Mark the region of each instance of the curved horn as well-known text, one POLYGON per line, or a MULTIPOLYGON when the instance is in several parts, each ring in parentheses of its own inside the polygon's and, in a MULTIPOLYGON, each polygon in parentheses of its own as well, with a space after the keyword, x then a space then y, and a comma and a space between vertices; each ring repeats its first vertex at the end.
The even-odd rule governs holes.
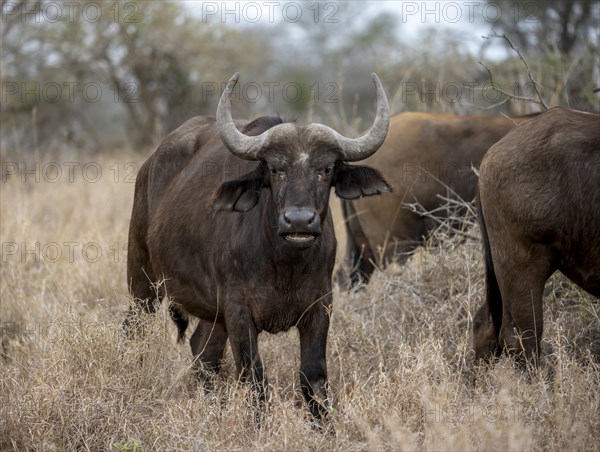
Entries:
POLYGON ((216 125, 222 141, 229 150, 235 155, 243 159, 250 160, 258 160, 257 154, 263 146, 267 137, 263 134, 251 137, 242 133, 236 128, 231 115, 230 97, 239 79, 239 72, 236 72, 230 79, 221 97, 217 108, 216 117, 216 125))
POLYGON ((376 74, 372 73, 372 79, 377 91, 377 107, 375 120, 371 128, 363 135, 357 138, 353 139, 345 137, 329 127, 318 124, 313 125, 322 130, 321 133, 332 135, 337 142, 341 152, 342 160, 347 161, 356 161, 365 159, 375 153, 383 143, 387 135, 389 124, 389 108, 386 96, 380 80, 376 74))

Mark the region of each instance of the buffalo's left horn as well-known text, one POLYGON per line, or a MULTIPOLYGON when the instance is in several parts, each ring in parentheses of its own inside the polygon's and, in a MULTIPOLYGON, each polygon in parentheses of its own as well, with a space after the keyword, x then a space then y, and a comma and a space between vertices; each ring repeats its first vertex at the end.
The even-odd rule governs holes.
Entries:
POLYGON ((221 139, 227 148, 235 155, 243 159, 250 160, 258 160, 257 154, 264 145, 268 135, 262 134, 258 136, 248 136, 242 133, 236 128, 231 115, 230 97, 239 79, 239 72, 236 72, 230 79, 221 97, 217 108, 216 119, 216 123, 221 139))
POLYGON ((326 126, 319 124, 312 124, 313 130, 318 128, 321 134, 332 136, 340 150, 342 160, 347 161, 356 161, 365 159, 376 152, 383 143, 387 135, 389 124, 389 108, 386 96, 380 80, 376 74, 372 73, 372 79, 377 91, 377 107, 375 120, 371 128, 363 136, 353 139, 345 137, 334 130, 326 126))

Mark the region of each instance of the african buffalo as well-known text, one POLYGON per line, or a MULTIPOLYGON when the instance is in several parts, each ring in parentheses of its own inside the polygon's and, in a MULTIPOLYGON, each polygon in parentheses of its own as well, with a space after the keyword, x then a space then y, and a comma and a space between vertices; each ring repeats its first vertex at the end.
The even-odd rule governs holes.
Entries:
MULTIPOLYGON (((365 162, 379 170, 394 189, 394 193, 374 202, 366 198, 353 201, 342 201, 347 235, 345 265, 341 266, 337 274, 338 281, 342 284, 355 283, 362 279, 367 282, 376 266, 384 265, 394 259, 401 262, 419 245, 435 224, 432 220, 404 208, 405 203, 420 203, 428 212, 438 208, 446 202, 437 195, 471 201, 475 196, 477 178, 471 167, 477 167, 488 148, 521 122, 528 120, 530 116, 518 118, 479 116, 461 116, 425 113, 402 113, 391 117, 389 134, 380 150, 365 162)), ((438 216, 445 216, 445 211, 439 211, 438 216)))
POLYGON ((545 282, 557 269, 594 296, 600 296, 600 115, 556 107, 520 126, 491 147, 481 163, 478 200, 486 270, 486 299, 473 320, 473 337, 476 359, 500 355, 504 349, 528 360, 538 361, 543 327, 542 297, 545 282))
POLYGON ((388 102, 378 77, 371 75, 377 91, 377 110, 373 127, 360 138, 350 139, 321 124, 298 125, 276 117, 261 117, 251 122, 231 120, 230 96, 238 80, 237 72, 230 80, 219 102, 216 117, 194 117, 171 133, 141 168, 137 179, 129 234, 128 281, 134 300, 124 324, 125 332, 135 334, 138 311, 155 312, 155 287, 173 300, 170 313, 177 324, 181 340, 188 325, 188 316, 198 317, 200 323, 189 341, 202 377, 205 368, 218 372, 228 338, 237 370, 243 380, 252 382, 260 401, 264 399, 265 377, 257 346, 257 335, 264 330, 274 334, 297 326, 300 336, 301 359, 300 378, 302 391, 313 417, 322 419, 327 416, 326 370, 326 344, 332 300, 331 279, 337 245, 328 204, 332 186, 338 196, 348 199, 379 194, 391 190, 381 175, 370 167, 349 165, 345 162, 362 160, 374 153, 384 141, 389 125, 388 102))

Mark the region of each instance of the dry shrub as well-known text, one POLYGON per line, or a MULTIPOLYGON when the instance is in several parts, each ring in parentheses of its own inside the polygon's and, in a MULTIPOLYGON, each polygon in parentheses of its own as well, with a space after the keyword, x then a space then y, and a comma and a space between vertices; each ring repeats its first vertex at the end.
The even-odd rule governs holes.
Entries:
POLYGON ((504 357, 492 368, 474 367, 471 354, 471 316, 480 304, 484 287, 482 258, 472 215, 459 228, 464 234, 447 235, 448 228, 440 227, 427 246, 417 251, 404 266, 393 265, 375 275, 368 287, 349 293, 336 290, 328 353, 331 393, 336 406, 333 416, 334 434, 321 434, 312 428, 298 386, 299 348, 297 331, 259 337, 270 385, 268 405, 261 424, 254 422, 255 409, 248 386, 237 381, 231 355, 227 349, 222 374, 216 378, 214 392, 208 394, 193 380, 190 347, 175 345, 175 330, 163 306, 158 315, 145 318, 147 335, 129 343, 121 338, 120 328, 128 304, 124 259, 109 248, 113 244, 125 245, 133 186, 105 178, 97 182, 23 183, 15 177, 3 182, 1 228, 3 247, 1 274, 2 361, 0 365, 0 450, 273 450, 324 449, 363 450, 448 450, 597 449, 600 443, 599 340, 598 301, 556 274, 547 284, 543 367, 526 375, 504 357), (33 243, 96 242, 102 247, 102 258, 95 262, 77 252, 72 259, 65 253, 60 257, 11 254, 4 244, 25 242, 33 250, 33 243))

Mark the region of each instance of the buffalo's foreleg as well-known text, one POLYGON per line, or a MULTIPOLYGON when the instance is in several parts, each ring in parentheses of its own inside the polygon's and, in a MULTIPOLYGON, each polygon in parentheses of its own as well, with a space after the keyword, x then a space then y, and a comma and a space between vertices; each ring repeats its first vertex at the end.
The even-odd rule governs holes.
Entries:
POLYGON ((262 361, 258 352, 258 332, 250 313, 241 303, 231 302, 225 310, 225 318, 227 333, 238 374, 243 381, 251 383, 256 392, 259 404, 262 409, 265 399, 266 378, 264 374, 263 365, 262 361))
POLYGON ((212 389, 210 379, 212 373, 217 374, 220 370, 222 358, 228 335, 224 324, 200 320, 193 334, 190 339, 190 345, 195 361, 195 371, 197 376, 204 384, 206 389, 212 389))
POLYGON ((301 360, 300 379, 303 395, 308 404, 309 410, 316 420, 322 422, 328 418, 330 401, 328 400, 326 387, 327 381, 326 346, 329 322, 331 299, 326 299, 299 323, 298 327, 300 335, 301 353, 301 360))

